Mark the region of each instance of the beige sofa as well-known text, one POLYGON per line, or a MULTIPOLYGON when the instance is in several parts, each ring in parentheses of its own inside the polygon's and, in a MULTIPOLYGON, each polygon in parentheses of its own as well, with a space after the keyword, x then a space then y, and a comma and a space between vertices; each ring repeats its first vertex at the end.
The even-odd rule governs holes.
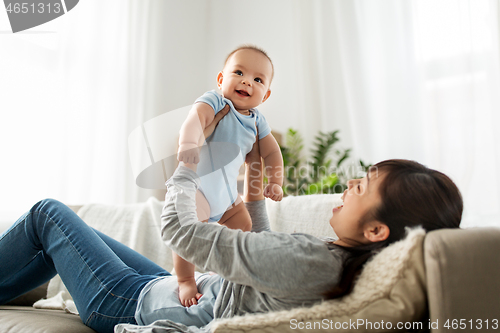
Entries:
MULTIPOLYGON (((356 306, 352 306, 354 299, 344 299, 324 303, 309 309, 301 309, 285 312, 235 318, 218 322, 212 327, 215 332, 321 332, 332 330, 341 332, 388 331, 389 326, 394 329, 399 327, 400 331, 443 332, 455 329, 462 331, 500 331, 500 266, 498 262, 500 250, 500 228, 474 228, 461 230, 441 230, 414 238, 413 245, 407 247, 409 255, 394 259, 394 265, 402 266, 383 292, 372 294, 368 300, 363 300, 364 294, 355 290, 356 306)), ((47 284, 21 297, 9 305, 0 306, 0 333, 82 333, 94 331, 82 324, 79 317, 60 310, 43 310, 30 307, 35 300, 45 297, 47 284)), ((312 234, 333 236, 327 223, 331 207, 339 201, 338 195, 318 195, 309 197, 286 198, 280 203, 268 202, 267 206, 273 230, 288 232, 307 232, 312 234)), ((139 220, 146 220, 144 211, 151 215, 148 227, 159 222, 155 217, 161 209, 161 202, 153 201, 143 205, 112 206, 92 205, 82 207, 80 214, 87 223, 108 233, 121 228, 115 224, 126 216, 139 220), (112 216, 116 221, 105 222, 106 216, 112 216)), ((168 269, 170 264, 168 249, 160 247, 155 255, 143 250, 145 255, 159 262, 168 269)), ((142 248, 127 234, 127 238, 114 237, 133 247, 142 248)), ((369 282, 371 278, 364 273, 359 278, 369 282)), ((155 233, 158 229, 144 227, 155 233)), ((371 269, 377 269, 376 262, 371 269)), ((57 281, 50 284, 57 286, 57 281)))

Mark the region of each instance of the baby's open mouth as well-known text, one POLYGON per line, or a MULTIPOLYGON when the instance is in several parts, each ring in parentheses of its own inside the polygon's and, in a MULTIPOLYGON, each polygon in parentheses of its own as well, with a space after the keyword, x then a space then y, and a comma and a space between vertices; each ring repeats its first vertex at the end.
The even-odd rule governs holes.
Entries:
POLYGON ((236 90, 236 91, 239 95, 246 96, 250 96, 246 91, 242 90, 236 90))

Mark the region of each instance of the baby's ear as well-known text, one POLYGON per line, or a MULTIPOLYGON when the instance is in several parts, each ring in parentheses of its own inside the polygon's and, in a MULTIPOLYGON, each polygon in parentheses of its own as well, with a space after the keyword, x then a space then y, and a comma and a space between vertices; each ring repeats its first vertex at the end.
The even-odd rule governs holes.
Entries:
POLYGON ((220 71, 217 76, 217 80, 218 88, 220 89, 222 84, 223 78, 223 73, 224 72, 220 71))
POLYGON ((271 90, 269 89, 264 96, 262 102, 263 103, 268 99, 271 94, 271 90))

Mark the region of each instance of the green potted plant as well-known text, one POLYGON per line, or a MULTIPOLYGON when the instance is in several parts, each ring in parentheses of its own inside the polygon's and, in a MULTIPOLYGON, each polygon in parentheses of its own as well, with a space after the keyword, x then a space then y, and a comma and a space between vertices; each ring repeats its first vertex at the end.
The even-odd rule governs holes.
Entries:
POLYGON ((347 181, 352 178, 358 178, 361 170, 361 172, 366 172, 370 166, 359 160, 359 165, 355 165, 346 166, 345 163, 350 155, 351 149, 335 149, 335 145, 339 142, 338 130, 325 133, 321 132, 316 136, 311 151, 311 156, 309 159, 302 157, 303 141, 302 137, 298 131, 290 128, 285 135, 285 143, 280 147, 283 156, 284 164, 284 181, 283 188, 285 196, 290 195, 305 195, 325 193, 342 193, 347 187, 347 181))

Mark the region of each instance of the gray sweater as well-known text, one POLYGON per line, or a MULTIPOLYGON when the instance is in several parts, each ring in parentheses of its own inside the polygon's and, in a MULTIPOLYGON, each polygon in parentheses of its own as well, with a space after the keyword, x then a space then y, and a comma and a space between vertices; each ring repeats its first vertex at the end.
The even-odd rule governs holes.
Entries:
MULTIPOLYGON (((200 182, 195 172, 181 166, 167 182, 167 194, 162 216, 162 237, 168 246, 186 260, 206 270, 218 273, 224 280, 214 306, 214 318, 230 317, 247 313, 258 313, 288 309, 316 304, 323 299, 323 294, 336 286, 340 279, 343 265, 348 255, 345 251, 337 247, 328 245, 323 241, 313 236, 305 234, 289 234, 265 231, 259 233, 228 229, 215 224, 198 222, 196 213, 195 195, 200 182)), ((146 326, 117 325, 116 332, 152 332, 154 326, 156 332, 193 332, 208 331, 208 328, 198 330, 194 327, 188 327, 165 320, 146 326)), ((261 229, 268 229, 267 225, 256 220, 256 214, 263 215, 262 210, 249 209, 254 225, 261 229)), ((265 209, 263 200, 259 205, 265 209)))

